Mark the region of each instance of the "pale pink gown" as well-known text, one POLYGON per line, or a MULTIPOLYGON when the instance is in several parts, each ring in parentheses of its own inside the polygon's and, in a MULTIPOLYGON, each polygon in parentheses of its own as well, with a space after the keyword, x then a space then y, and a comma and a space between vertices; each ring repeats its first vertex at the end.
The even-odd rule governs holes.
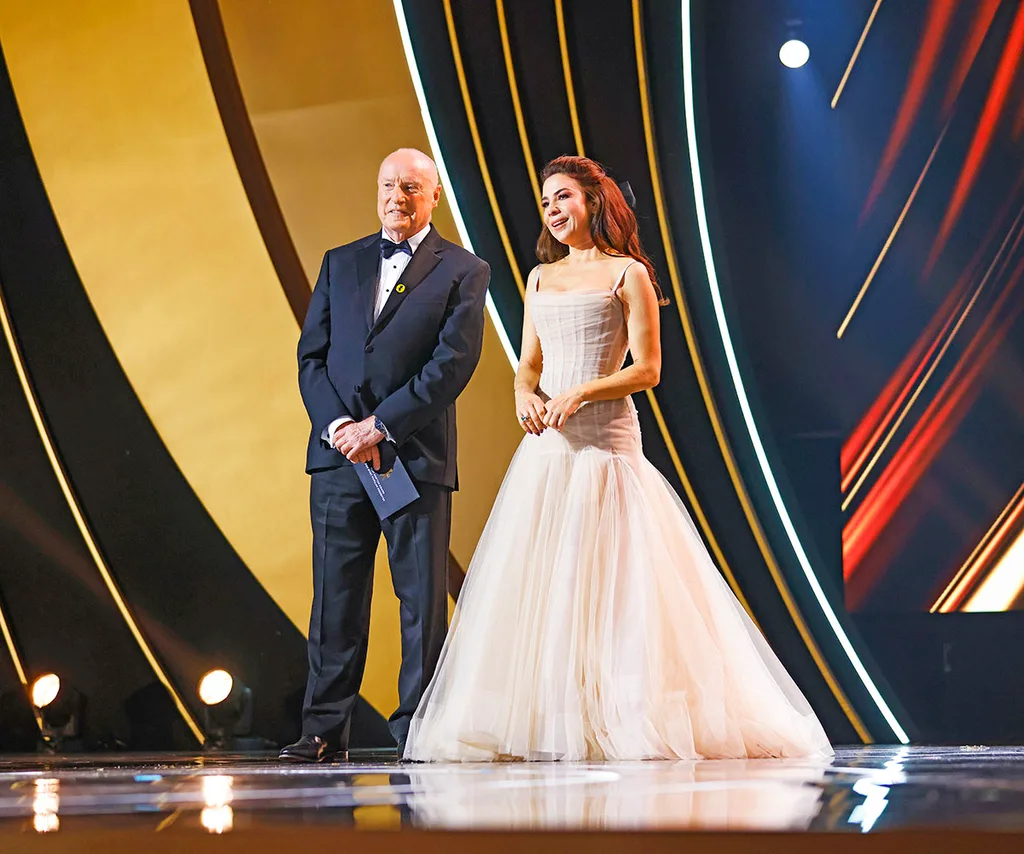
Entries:
MULTIPOLYGON (((643 454, 638 417, 631 398, 585 404, 562 429, 525 436, 511 463, 471 563, 439 665, 412 722, 404 757, 420 761, 555 760, 827 756, 833 751, 811 708, 718 572, 679 497, 643 454)), ((586 292, 529 292, 529 306, 543 350, 542 396, 554 396, 582 382, 609 375, 622 368, 628 347, 620 278, 615 288, 586 292)))

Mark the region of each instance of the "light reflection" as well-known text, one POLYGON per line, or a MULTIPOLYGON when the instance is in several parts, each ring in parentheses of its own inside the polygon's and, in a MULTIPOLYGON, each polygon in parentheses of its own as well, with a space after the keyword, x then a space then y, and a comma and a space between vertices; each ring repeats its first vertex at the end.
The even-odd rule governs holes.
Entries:
POLYGON ((35 791, 33 799, 33 827, 37 833, 47 833, 57 831, 60 825, 59 814, 59 780, 55 778, 37 778, 35 782, 35 791))
POLYGON ((610 767, 537 763, 527 767, 494 767, 485 778, 472 769, 403 768, 409 787, 408 803, 415 827, 530 829, 676 829, 804 831, 821 810, 822 786, 827 760, 724 760, 714 762, 616 763, 610 767))
POLYGON ((202 826, 211 833, 220 834, 233 830, 233 808, 229 805, 224 805, 219 807, 206 807, 203 809, 200 817, 202 826))
POLYGON ((230 805, 233 799, 233 777, 226 775, 211 775, 202 778, 202 792, 205 805, 201 813, 200 820, 203 827, 211 833, 220 834, 233 830, 233 809, 230 805))
POLYGON ((888 796, 891 786, 905 782, 906 778, 903 768, 903 764, 909 753, 908 747, 901 747, 891 759, 884 763, 882 768, 870 773, 853 784, 853 790, 864 797, 864 801, 855 807, 851 813, 848 823, 860 825, 862 833, 868 833, 888 806, 888 796))

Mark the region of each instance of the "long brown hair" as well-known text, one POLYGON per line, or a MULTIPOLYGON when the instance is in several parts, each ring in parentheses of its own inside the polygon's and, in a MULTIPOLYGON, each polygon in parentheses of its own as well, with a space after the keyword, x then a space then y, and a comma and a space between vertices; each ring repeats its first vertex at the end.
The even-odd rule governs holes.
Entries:
MULTIPOLYGON (((657 294, 659 306, 669 304, 657 282, 654 265, 642 247, 639 236, 637 219, 616 182, 610 178, 602 165, 586 157, 563 155, 549 162, 540 174, 542 183, 554 175, 563 174, 575 180, 580 186, 585 196, 590 214, 590 233, 595 245, 606 254, 634 258, 645 266, 657 294)), ((543 226, 536 247, 537 258, 543 263, 551 263, 568 256, 569 248, 555 239, 547 227, 543 226)))

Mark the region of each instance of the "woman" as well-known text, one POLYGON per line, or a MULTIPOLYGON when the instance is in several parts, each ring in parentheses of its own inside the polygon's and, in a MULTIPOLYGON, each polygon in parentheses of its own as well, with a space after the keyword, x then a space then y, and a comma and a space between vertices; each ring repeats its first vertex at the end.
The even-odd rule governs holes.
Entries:
POLYGON ((640 246, 636 219, 617 186, 597 163, 583 157, 560 157, 543 170, 544 227, 536 250, 541 263, 529 276, 521 360, 515 382, 516 411, 526 435, 515 454, 473 558, 438 669, 414 717, 404 758, 423 761, 572 760, 810 756, 832 753, 826 737, 810 707, 718 573, 679 498, 642 453, 639 424, 630 395, 657 385, 661 373, 658 306, 663 303, 652 265, 640 246), (633 364, 622 367, 628 350, 633 364))

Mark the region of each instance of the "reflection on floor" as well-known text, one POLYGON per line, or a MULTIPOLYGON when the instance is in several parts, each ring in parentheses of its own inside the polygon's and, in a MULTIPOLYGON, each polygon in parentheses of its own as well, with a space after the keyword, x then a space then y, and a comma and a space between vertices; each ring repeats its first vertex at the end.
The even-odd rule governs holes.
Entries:
POLYGON ((365 755, 350 762, 321 766, 284 765, 267 756, 112 755, 45 758, 34 756, 0 758, 0 845, 8 833, 72 833, 102 828, 223 834, 231 831, 332 826, 358 829, 597 830, 830 831, 851 833, 908 828, 1024 830, 1024 748, 932 748, 861 747, 840 749, 832 762, 784 760, 578 764, 405 765, 384 756, 365 755))

